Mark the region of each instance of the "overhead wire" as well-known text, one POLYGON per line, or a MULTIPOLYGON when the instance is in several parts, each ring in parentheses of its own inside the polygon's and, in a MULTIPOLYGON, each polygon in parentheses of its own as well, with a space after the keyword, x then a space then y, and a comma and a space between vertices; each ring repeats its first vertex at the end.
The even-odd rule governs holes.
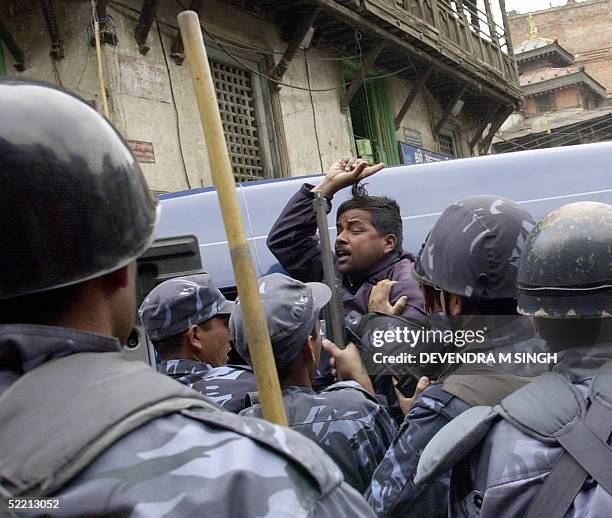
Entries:
POLYGON ((180 119, 174 91, 171 71, 166 54, 165 46, 163 42, 163 36, 156 18, 156 25, 162 52, 168 75, 169 81, 170 91, 174 108, 176 119, 177 134, 179 147, 179 152, 183 167, 185 177, 188 188, 191 189, 191 185, 187 170, 182 144, 182 139, 180 125, 180 119))
POLYGON ((612 127, 612 122, 608 120, 593 121, 590 125, 578 127, 573 131, 568 132, 547 134, 537 138, 530 142, 524 144, 532 146, 527 147, 517 142, 504 139, 496 135, 500 139, 513 144, 515 146, 505 151, 514 151, 519 147, 523 149, 537 149, 538 144, 546 142, 550 144, 557 142, 567 136, 577 135, 584 131, 592 130, 597 127, 597 132, 604 131, 611 127, 612 127), (598 127, 603 123, 604 127, 598 127), (553 137, 557 136, 557 138, 553 137))
MULTIPOLYGON (((289 88, 303 91, 322 92, 329 92, 341 90, 348 85, 345 84, 336 87, 319 89, 308 88, 286 83, 276 79, 253 68, 238 57, 226 48, 228 46, 241 47, 224 42, 223 43, 214 36, 200 23, 203 33, 224 53, 240 66, 252 73, 275 84, 289 88)), ((379 76, 367 76, 365 81, 370 81, 394 76, 402 73, 409 69, 410 65, 399 70, 390 72, 379 76)), ((138 10, 117 0, 108 0, 108 4, 116 5, 133 12, 138 13, 138 10)), ((349 59, 353 59, 360 56, 357 54, 353 56, 333 58, 315 58, 313 59, 324 61, 341 61, 349 59)), ((172 24, 158 20, 157 23, 178 30, 178 27, 172 24)), ((251 49, 247 47, 242 49, 264 54, 268 51, 257 49, 251 49)), ((184 9, 186 8, 180 1, 176 0, 180 7, 184 9)), ((276 54, 285 54, 278 52, 273 52, 276 54)))

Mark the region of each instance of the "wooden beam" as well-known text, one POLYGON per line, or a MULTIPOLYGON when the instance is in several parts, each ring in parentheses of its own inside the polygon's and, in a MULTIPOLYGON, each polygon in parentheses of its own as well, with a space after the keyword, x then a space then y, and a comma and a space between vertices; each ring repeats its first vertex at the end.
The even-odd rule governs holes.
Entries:
POLYGON ((499 129, 506 120, 514 111, 512 106, 506 106, 498 112, 496 116, 492 121, 489 131, 487 135, 482 142, 482 150, 484 154, 488 153, 490 147, 493 139, 495 135, 499 129))
POLYGON ((412 58, 416 56, 423 61, 430 64, 434 64, 436 69, 441 71, 459 82, 467 83, 476 91, 505 104, 514 103, 518 97, 508 92, 518 89, 506 87, 500 82, 500 90, 507 91, 505 95, 462 72, 455 66, 446 63, 426 52, 416 47, 401 37, 397 36, 351 10, 339 4, 333 0, 310 0, 316 4, 321 5, 322 9, 341 20, 354 29, 358 29, 380 39, 384 39, 395 46, 398 50, 412 58))
MULTIPOLYGON (((176 64, 180 66, 183 64, 185 58, 184 51, 184 47, 181 35, 180 30, 178 30, 176 35, 171 46, 170 53, 170 57, 174 59, 176 64)), ((192 0, 187 10, 193 11, 199 14, 205 0, 192 0)))
POLYGON ((359 71, 351 83, 341 102, 341 110, 346 111, 351 101, 362 84, 367 73, 372 67, 386 43, 385 40, 379 40, 374 45, 363 62, 359 71))
POLYGON ((434 68, 431 64, 419 77, 417 81, 415 82, 404 103, 400 109, 395 119, 395 129, 397 130, 400 128, 401 122, 418 94, 421 91, 434 68))
POLYGON ((2 19, 0 19, 0 41, 4 43, 4 44, 11 54, 15 62, 14 67, 19 71, 25 71, 25 63, 24 54, 21 48, 19 47, 12 34, 4 23, 2 19))
POLYGON ((51 48, 50 55, 55 59, 60 59, 64 57, 64 51, 61 36, 58 25, 53 0, 42 0, 41 5, 49 34, 51 38, 51 48))
POLYGON ((482 135, 488 125, 493 119, 499 110, 503 106, 499 103, 494 103, 489 109, 485 115, 483 120, 481 124, 478 128, 471 141, 469 142, 470 150, 472 153, 482 135))
MULTIPOLYGON (((301 44, 315 20, 320 11, 320 7, 317 7, 304 16, 299 20, 292 36, 288 43, 284 53, 279 62, 271 72, 270 75, 275 81, 281 81, 300 47, 301 44)), ((281 87, 276 83, 277 88, 281 87)))
POLYGON ((441 118, 438 122, 434 130, 434 135, 439 135, 443 127, 447 121, 452 111, 457 103, 463 96, 467 89, 467 84, 463 84, 456 89, 455 93, 451 99, 446 106, 444 110, 443 114, 441 118))
POLYGON ((147 54, 150 48, 146 43, 152 24, 155 19, 157 10, 160 0, 144 0, 140 13, 139 20, 135 30, 135 38, 138 44, 140 54, 147 54))

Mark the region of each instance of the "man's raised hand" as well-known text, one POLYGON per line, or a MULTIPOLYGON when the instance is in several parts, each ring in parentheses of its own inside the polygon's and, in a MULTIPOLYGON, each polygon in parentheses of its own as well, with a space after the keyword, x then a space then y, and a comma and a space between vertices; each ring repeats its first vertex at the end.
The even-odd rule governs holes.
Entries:
POLYGON ((325 196, 330 197, 343 188, 350 186, 376 173, 385 167, 384 163, 380 163, 370 166, 366 160, 351 158, 343 158, 332 165, 321 183, 311 190, 314 191, 321 191, 325 196))

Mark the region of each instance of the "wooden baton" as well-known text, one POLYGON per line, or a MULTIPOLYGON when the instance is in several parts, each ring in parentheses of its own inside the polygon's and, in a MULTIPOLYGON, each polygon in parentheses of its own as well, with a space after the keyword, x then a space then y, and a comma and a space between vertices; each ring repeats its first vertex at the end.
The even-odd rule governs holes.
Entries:
POLYGON ((178 14, 178 22, 191 75, 209 156, 213 182, 218 195, 230 250, 231 258, 244 319, 250 356, 259 392, 260 400, 264 417, 269 421, 286 426, 287 420, 265 315, 260 297, 258 285, 235 188, 235 182, 229 157, 216 96, 202 34, 198 14, 193 11, 186 11, 178 14))

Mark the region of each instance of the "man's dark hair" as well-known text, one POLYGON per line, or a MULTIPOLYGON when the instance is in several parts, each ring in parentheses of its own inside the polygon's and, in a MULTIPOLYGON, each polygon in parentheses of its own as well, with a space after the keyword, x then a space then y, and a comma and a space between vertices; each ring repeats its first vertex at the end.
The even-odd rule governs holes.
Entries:
MULTIPOLYGON (((179 358, 184 341, 183 337, 187 331, 182 332, 177 334, 160 340, 152 341, 155 348, 161 360, 165 361, 166 360, 175 359, 179 358)), ((212 328, 211 319, 197 324, 204 329, 206 332, 212 328)))
POLYGON ((354 184, 352 190, 352 198, 346 201, 339 206, 337 213, 337 218, 344 212, 354 209, 360 209, 367 210, 371 215, 371 222, 380 237, 393 233, 396 237, 394 252, 402 254, 403 228, 400 212, 397 202, 385 196, 381 197, 377 196, 370 196, 364 186, 360 184, 354 184))
POLYGON ((160 340, 152 341, 155 349, 160 357, 160 360, 164 361, 177 358, 182 348, 184 332, 160 340))

